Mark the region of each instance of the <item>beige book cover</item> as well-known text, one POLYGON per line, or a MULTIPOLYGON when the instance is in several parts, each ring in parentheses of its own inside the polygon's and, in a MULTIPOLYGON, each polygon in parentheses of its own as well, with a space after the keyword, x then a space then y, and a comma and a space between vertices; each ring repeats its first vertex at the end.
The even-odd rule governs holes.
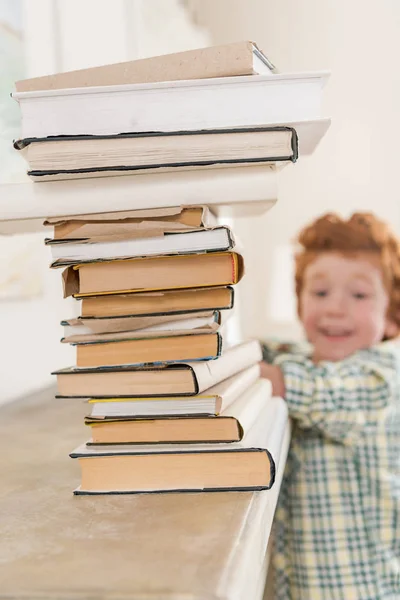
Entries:
POLYGON ((257 74, 260 69, 256 69, 254 63, 254 54, 258 57, 260 65, 265 65, 264 74, 268 69, 271 73, 275 68, 252 41, 241 41, 234 43, 159 56, 131 61, 72 71, 17 81, 15 85, 17 91, 21 92, 41 90, 50 90, 80 87, 113 85, 194 79, 257 74))

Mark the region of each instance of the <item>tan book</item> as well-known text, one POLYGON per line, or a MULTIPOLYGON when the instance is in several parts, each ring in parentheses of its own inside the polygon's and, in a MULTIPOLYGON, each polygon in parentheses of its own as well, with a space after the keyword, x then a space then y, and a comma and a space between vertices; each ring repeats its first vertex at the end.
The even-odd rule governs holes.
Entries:
POLYGON ((219 358, 211 361, 184 362, 138 367, 113 367, 80 369, 75 367, 66 368, 52 373, 57 376, 58 396, 63 397, 94 398, 147 397, 194 396, 239 372, 261 361, 262 355, 260 344, 254 340, 224 350, 219 358))
POLYGON ((91 440, 88 445, 130 444, 197 443, 239 442, 246 432, 251 428, 268 398, 266 385, 263 394, 257 394, 259 383, 255 382, 218 416, 199 417, 171 416, 144 419, 140 418, 133 419, 117 417, 100 420, 86 417, 85 422, 91 429, 91 440))
POLYGON ((140 364, 174 362, 173 361, 210 359, 218 357, 221 353, 222 341, 220 334, 216 333, 208 333, 206 334, 182 335, 174 335, 162 337, 132 339, 104 342, 89 342, 76 344, 77 367, 119 366, 140 364))
MULTIPOLYGON (((212 309, 222 310, 232 308, 234 304, 234 289, 228 285, 227 287, 204 288, 184 290, 176 290, 101 296, 83 297, 81 303, 81 314, 82 318, 122 317, 127 315, 140 317, 144 319, 157 317, 170 319, 170 315, 178 315, 182 313, 192 313, 212 309)), ((148 321, 142 321, 146 325, 151 323, 148 321)))
POLYGON ((241 441, 227 443, 143 445, 131 445, 118 448, 82 445, 72 453, 71 457, 78 458, 82 472, 82 482, 76 493, 122 493, 188 491, 200 491, 268 489, 274 484, 276 466, 268 447, 270 439, 269 423, 273 422, 276 429, 283 431, 287 416, 287 409, 281 412, 282 399, 270 398, 270 388, 265 380, 259 380, 252 390, 252 399, 248 398, 247 412, 254 408, 251 419, 253 422, 241 441))
POLYGON ((240 254, 233 252, 192 254, 97 262, 68 267, 63 271, 64 297, 70 296, 79 297, 134 292, 209 287, 235 284, 242 278, 244 271, 243 260, 240 254))
POLYGON ((86 418, 84 423, 91 427, 91 442, 87 445, 99 445, 175 443, 235 442, 241 440, 243 436, 243 431, 239 422, 234 417, 166 417, 154 419, 140 419, 130 420, 126 419, 95 421, 86 418))
POLYGON ((153 82, 233 76, 238 75, 267 74, 273 72, 274 66, 254 43, 249 41, 242 41, 229 44, 192 50, 148 58, 83 69, 17 81, 15 85, 17 92, 96 86, 114 85, 134 83, 149 83, 153 82))
POLYGON ((20 140, 14 143, 14 147, 19 150, 29 165, 28 175, 35 181, 48 181, 106 175, 112 176, 133 173, 168 171, 175 172, 182 169, 207 169, 211 167, 224 166, 240 167, 244 164, 296 162, 298 155, 297 135, 295 129, 285 126, 266 127, 216 129, 204 131, 155 132, 138 134, 127 134, 116 136, 88 136, 54 137, 32 140, 20 140))
POLYGON ((157 208, 128 211, 99 213, 48 218, 44 221, 44 225, 54 227, 54 240, 79 240, 104 241, 118 239, 147 237, 164 235, 166 232, 191 230, 215 225, 216 221, 206 206, 157 208))

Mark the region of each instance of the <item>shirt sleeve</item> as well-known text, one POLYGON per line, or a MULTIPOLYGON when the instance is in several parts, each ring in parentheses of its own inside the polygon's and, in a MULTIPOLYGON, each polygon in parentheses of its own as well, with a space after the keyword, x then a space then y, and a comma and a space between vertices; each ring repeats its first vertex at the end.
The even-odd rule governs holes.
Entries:
POLYGON ((371 360, 365 360, 361 358, 334 363, 326 362, 316 366, 311 360, 300 357, 281 356, 275 362, 283 371, 286 392, 285 397, 290 415, 302 429, 314 429, 335 441, 348 445, 354 444, 364 432, 373 430, 383 418, 393 395, 394 371, 371 360))

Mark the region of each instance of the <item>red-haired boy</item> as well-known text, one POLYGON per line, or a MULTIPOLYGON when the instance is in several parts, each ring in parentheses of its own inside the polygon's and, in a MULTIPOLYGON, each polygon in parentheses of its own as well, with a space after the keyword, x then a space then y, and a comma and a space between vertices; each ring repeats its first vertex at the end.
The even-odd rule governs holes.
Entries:
POLYGON ((285 397, 294 424, 292 441, 276 516, 274 565, 276 577, 276 600, 400 600, 400 364, 395 343, 387 341, 398 336, 400 325, 400 243, 385 224, 370 214, 357 213, 346 221, 333 214, 323 216, 302 231, 298 240, 301 248, 296 256, 296 288, 299 314, 308 340, 314 349, 311 355, 281 355, 272 366, 262 362, 262 375, 272 381, 274 393, 285 397))

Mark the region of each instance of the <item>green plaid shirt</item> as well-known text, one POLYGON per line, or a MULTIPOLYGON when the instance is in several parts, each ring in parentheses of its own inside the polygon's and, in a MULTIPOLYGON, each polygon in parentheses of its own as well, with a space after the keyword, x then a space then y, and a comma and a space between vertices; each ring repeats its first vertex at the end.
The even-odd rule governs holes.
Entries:
POLYGON ((395 344, 386 343, 369 350, 364 350, 341 362, 323 362, 317 365, 304 356, 288 355, 278 357, 275 363, 280 365, 284 373, 287 405, 294 422, 292 441, 275 520, 275 550, 273 558, 276 576, 276 600, 400 600, 400 351, 395 344))

